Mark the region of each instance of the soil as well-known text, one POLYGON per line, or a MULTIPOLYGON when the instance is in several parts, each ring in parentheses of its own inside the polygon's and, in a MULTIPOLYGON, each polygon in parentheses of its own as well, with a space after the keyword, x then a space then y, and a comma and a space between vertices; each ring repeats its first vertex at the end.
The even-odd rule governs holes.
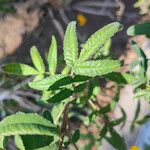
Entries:
MULTIPOLYGON (((17 8, 17 14, 12 15, 6 15, 3 20, 0 21, 0 26, 4 27, 8 26, 6 32, 0 32, 1 34, 0 42, 3 41, 5 48, 1 47, 1 53, 4 53, 8 56, 4 58, 6 58, 10 61, 14 61, 30 62, 29 54, 29 50, 31 46, 36 45, 39 49, 43 56, 48 49, 50 41, 52 35, 55 35, 58 41, 59 48, 59 52, 62 53, 62 39, 60 38, 58 30, 54 24, 54 20, 55 19, 61 24, 63 31, 66 27, 66 23, 63 20, 60 14, 60 10, 52 7, 51 5, 39 5, 41 6, 36 8, 34 3, 32 3, 34 9, 29 11, 30 5, 28 5, 29 1, 25 3, 20 4, 17 8), (54 16, 54 19, 50 16, 49 10, 51 9, 54 16)), ((128 1, 125 0, 121 2, 126 6, 123 13, 119 20, 125 27, 124 30, 119 33, 113 37, 113 41, 111 53, 113 56, 118 57, 126 53, 126 47, 128 40, 126 33, 126 29, 131 25, 137 23, 140 19, 138 12, 139 10, 133 8, 133 3, 136 1, 132 0, 128 1)), ((83 42, 93 33, 101 27, 111 22, 117 21, 118 17, 116 11, 117 8, 112 7, 110 10, 108 9, 114 18, 112 19, 108 16, 104 16, 92 15, 83 13, 87 19, 87 24, 82 27, 78 25, 78 32, 80 36, 80 41, 83 42)), ((68 7, 64 7, 65 12, 66 16, 69 21, 76 20, 76 16, 81 12, 71 9, 77 3, 76 0, 73 4, 68 7)), ((4 54, 0 54, 2 56, 4 54)))

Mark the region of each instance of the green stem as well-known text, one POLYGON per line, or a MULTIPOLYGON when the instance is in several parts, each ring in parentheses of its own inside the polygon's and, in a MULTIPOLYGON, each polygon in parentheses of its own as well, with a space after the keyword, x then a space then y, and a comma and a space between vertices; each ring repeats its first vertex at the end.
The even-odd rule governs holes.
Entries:
POLYGON ((68 114, 69 108, 69 104, 70 103, 66 104, 64 111, 63 119, 61 127, 61 140, 59 146, 59 150, 62 150, 62 146, 63 144, 64 138, 68 129, 68 114))

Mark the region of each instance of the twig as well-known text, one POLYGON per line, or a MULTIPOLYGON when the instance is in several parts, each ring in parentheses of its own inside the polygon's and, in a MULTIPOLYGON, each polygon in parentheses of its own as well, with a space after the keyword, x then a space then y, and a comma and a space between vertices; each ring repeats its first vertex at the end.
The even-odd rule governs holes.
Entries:
POLYGON ((34 78, 32 77, 30 77, 28 78, 16 85, 12 88, 14 90, 12 91, 17 91, 18 90, 24 86, 30 81, 34 78))
POLYGON ((32 98, 35 99, 39 99, 41 96, 38 94, 36 94, 31 91, 32 92, 28 91, 17 91, 16 94, 20 96, 24 96, 27 97, 27 96, 32 98))
POLYGON ((68 25, 70 21, 67 17, 63 8, 61 8, 60 10, 59 8, 59 13, 65 24, 68 25))
POLYGON ((114 7, 112 8, 116 7, 116 3, 115 2, 111 2, 107 0, 106 0, 102 2, 98 1, 90 1, 80 2, 76 4, 73 5, 76 6, 74 5, 80 6, 78 5, 84 6, 97 7, 108 7, 106 8, 110 7, 114 7))
POLYGON ((51 9, 47 10, 49 11, 49 14, 52 20, 53 24, 54 24, 56 29, 58 30, 58 34, 60 35, 62 41, 64 37, 64 31, 62 26, 59 22, 55 17, 52 10, 51 9))
POLYGON ((0 101, 2 101, 6 99, 11 98, 11 95, 14 95, 16 92, 18 90, 24 86, 30 81, 34 78, 33 77, 31 78, 32 77, 28 78, 25 80, 21 82, 13 87, 11 88, 13 89, 1 91, 0 94, 0 101))
POLYGON ((120 0, 116 0, 117 4, 119 7, 118 11, 116 12, 117 16, 117 19, 120 20, 121 20, 122 17, 124 13, 125 9, 125 4, 120 0))
MULTIPOLYGON (((18 91, 30 81, 34 78, 33 77, 29 77, 31 78, 28 78, 25 80, 19 83, 10 89, 6 90, 5 89, 0 91, 0 105, 3 105, 4 100, 12 99, 17 102, 20 106, 26 108, 24 109, 29 109, 36 112, 40 109, 40 107, 31 102, 26 100, 24 97, 31 96, 29 97, 35 98, 35 99, 39 97, 39 95, 38 94, 34 94, 30 92, 27 92, 23 91, 25 92, 20 91, 18 91)), ((7 110, 9 109, 8 107, 7 110)), ((10 109, 9 111, 11 111, 10 109)))
POLYGON ((86 13, 94 15, 103 16, 107 16, 111 19, 114 19, 114 15, 112 15, 112 12, 107 11, 103 9, 98 9, 87 7, 77 6, 79 7, 74 7, 73 9, 86 13))
POLYGON ((28 101, 27 101, 21 97, 16 95, 12 95, 12 97, 11 98, 18 102, 20 106, 24 106, 23 107, 31 110, 35 112, 39 111, 40 107, 36 105, 35 105, 32 103, 28 101))
MULTIPOLYGON (((59 11, 59 13, 63 21, 66 25, 67 26, 70 22, 70 21, 65 13, 64 9, 62 7, 59 11)), ((80 33, 78 32, 77 31, 79 41, 82 43, 84 42, 82 37, 80 33)))
POLYGON ((64 138, 68 129, 68 115, 69 107, 69 103, 67 103, 65 107, 64 112, 63 119, 61 127, 61 140, 59 146, 59 150, 62 150, 62 146, 63 144, 64 138))
POLYGON ((73 5, 72 8, 73 9, 86 13, 96 15, 103 16, 107 16, 111 18, 112 19, 114 19, 114 16, 110 10, 109 12, 108 9, 109 7, 109 11, 111 7, 112 8, 115 8, 116 6, 114 2, 113 3, 109 0, 104 1, 106 2, 94 2, 96 3, 87 1, 86 2, 78 3, 73 5))

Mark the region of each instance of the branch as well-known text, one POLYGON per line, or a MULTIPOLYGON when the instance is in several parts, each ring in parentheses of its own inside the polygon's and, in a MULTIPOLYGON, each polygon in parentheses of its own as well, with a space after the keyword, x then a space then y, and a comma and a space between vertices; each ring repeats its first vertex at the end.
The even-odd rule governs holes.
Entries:
POLYGON ((61 127, 61 140, 59 146, 59 150, 62 150, 62 147, 65 135, 66 135, 68 128, 68 115, 69 107, 69 103, 67 103, 65 107, 64 112, 63 119, 61 127))

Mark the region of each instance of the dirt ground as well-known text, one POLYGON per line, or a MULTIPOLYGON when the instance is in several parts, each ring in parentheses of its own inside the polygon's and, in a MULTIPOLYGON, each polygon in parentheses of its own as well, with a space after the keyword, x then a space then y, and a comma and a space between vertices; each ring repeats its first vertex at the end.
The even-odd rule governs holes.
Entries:
POLYGON ((109 1, 113 4, 110 8, 106 6, 98 9, 103 9, 107 13, 98 15, 100 14, 92 15, 94 14, 85 13, 78 7, 76 7, 80 1, 76 1, 69 6, 59 7, 54 7, 50 4, 48 5, 43 2, 42 4, 35 1, 30 1, 22 2, 15 4, 17 11, 15 14, 4 15, 0 20, 0 57, 8 59, 8 61, 14 61, 30 62, 29 54, 29 50, 31 46, 36 45, 39 49, 43 56, 49 47, 51 36, 55 35, 58 41, 59 50, 61 54, 62 48, 62 40, 64 33, 64 31, 68 23, 72 20, 77 20, 77 15, 81 13, 87 18, 87 23, 83 26, 78 25, 79 40, 82 44, 88 37, 98 29, 103 26, 111 22, 118 21, 122 23, 125 27, 124 30, 117 34, 113 39, 111 54, 117 57, 121 55, 126 53, 127 47, 128 38, 126 34, 126 30, 129 26, 138 22, 141 20, 138 9, 133 8, 134 0, 130 0, 126 1, 127 0, 116 2, 111 0, 109 1))

